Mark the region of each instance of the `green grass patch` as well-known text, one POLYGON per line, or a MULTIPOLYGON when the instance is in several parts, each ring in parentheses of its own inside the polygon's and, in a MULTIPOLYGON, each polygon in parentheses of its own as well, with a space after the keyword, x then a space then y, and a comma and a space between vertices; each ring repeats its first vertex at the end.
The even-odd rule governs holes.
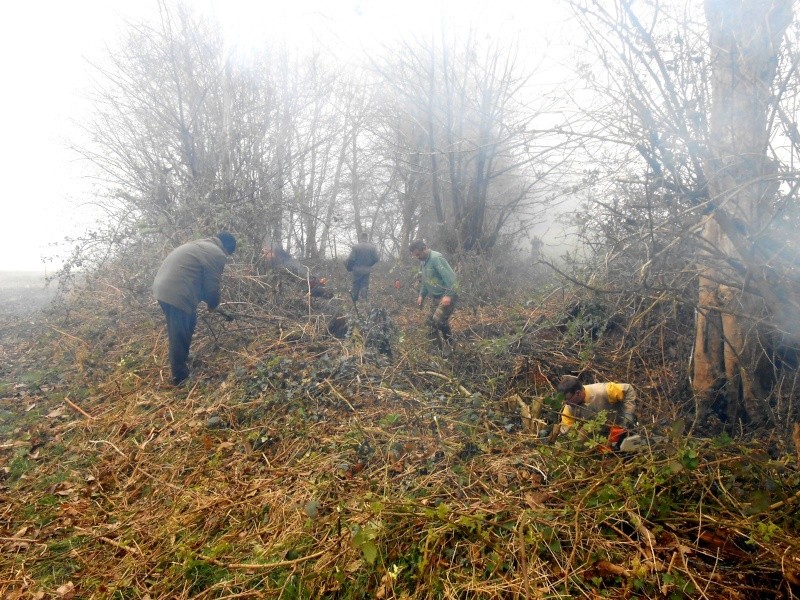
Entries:
POLYGON ((188 583, 190 591, 194 594, 201 592, 224 580, 233 579, 233 575, 228 569, 205 561, 201 559, 188 559, 184 566, 184 577, 188 583))
POLYGON ((36 466, 34 461, 30 460, 27 450, 22 449, 17 451, 14 457, 9 464, 9 468, 8 477, 10 481, 14 482, 18 480, 36 466))

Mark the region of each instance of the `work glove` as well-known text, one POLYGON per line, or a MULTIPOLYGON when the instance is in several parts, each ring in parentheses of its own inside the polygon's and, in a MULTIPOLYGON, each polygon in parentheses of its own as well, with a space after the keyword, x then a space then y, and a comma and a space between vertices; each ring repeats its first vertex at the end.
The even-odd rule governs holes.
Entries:
POLYGON ((626 413, 623 417, 622 423, 624 427, 628 428, 632 428, 635 424, 635 418, 632 414, 628 413, 626 413))

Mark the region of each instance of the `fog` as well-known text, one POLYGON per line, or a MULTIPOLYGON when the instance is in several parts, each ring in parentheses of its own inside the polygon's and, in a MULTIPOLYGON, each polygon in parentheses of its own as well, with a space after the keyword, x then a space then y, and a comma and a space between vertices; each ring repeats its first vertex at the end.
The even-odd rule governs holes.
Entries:
MULTIPOLYGON (((54 0, 36 3, 15 2, 6 7, 6 29, 0 41, 2 67, 10 93, 5 96, 6 122, 0 160, 4 170, 4 234, 0 239, 0 271, 55 271, 68 247, 63 238, 83 232, 98 214, 90 202, 96 186, 68 145, 81 142, 81 122, 92 110, 87 93, 95 64, 99 64, 114 47, 127 23, 157 12, 157 1, 136 3, 125 0, 77 0, 67 3, 54 0)), ((535 2, 503 0, 489 4, 477 1, 311 0, 290 3, 231 0, 195 0, 187 4, 221 24, 234 52, 248 52, 269 36, 286 36, 296 45, 322 42, 333 52, 343 54, 359 52, 394 35, 409 35, 429 31, 443 18, 466 27, 479 23, 490 35, 503 36, 515 31, 521 34, 521 46, 533 62, 539 61, 546 45, 557 54, 564 15, 556 1, 542 0, 535 2)), ((553 67, 536 70, 543 79, 556 77, 560 67, 554 62, 553 67)))

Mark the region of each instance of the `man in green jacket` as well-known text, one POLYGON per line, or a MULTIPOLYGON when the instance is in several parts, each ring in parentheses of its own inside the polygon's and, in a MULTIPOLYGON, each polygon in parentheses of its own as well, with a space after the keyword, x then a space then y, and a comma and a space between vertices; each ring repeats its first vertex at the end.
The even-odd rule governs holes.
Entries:
POLYGON ((173 250, 164 260, 157 273, 153 286, 153 292, 165 315, 169 344, 169 358, 174 385, 181 385, 189 375, 188 360, 190 346, 197 319, 196 306, 203 300, 210 310, 215 310, 220 302, 221 278, 227 259, 236 249, 236 240, 230 233, 222 232, 215 236, 186 243, 173 250))
POLYGON ((431 297, 430 311, 426 322, 429 327, 432 341, 447 355, 451 352, 452 342, 452 334, 449 322, 455 308, 458 289, 458 282, 455 274, 445 258, 438 252, 429 249, 423 240, 414 240, 409 247, 412 256, 421 262, 421 284, 417 303, 421 308, 427 296, 431 297))

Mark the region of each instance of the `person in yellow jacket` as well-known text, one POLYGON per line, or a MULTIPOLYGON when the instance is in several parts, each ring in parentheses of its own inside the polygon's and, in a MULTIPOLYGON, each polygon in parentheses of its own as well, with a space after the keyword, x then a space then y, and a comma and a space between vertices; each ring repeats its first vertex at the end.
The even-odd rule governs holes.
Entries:
POLYGON ((560 433, 566 432, 578 422, 590 420, 596 417, 602 411, 606 411, 612 449, 618 445, 627 434, 627 429, 635 425, 636 399, 636 390, 631 384, 610 382, 584 385, 575 376, 563 376, 556 390, 564 396, 564 406, 561 413, 561 423, 557 428, 560 433))

